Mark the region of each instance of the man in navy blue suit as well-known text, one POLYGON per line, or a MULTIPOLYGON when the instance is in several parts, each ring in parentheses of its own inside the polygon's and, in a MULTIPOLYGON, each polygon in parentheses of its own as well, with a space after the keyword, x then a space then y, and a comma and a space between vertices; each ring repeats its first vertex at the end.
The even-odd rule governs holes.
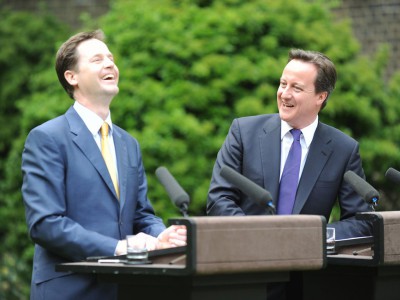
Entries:
POLYGON ((280 203, 279 194, 281 177, 293 138, 290 130, 300 129, 301 160, 299 170, 296 193, 289 214, 304 214, 323 215, 328 221, 335 202, 338 201, 340 208, 340 221, 328 225, 336 229, 336 236, 338 239, 371 235, 371 224, 355 219, 356 212, 372 211, 368 205, 343 179, 344 172, 351 170, 365 179, 359 152, 359 145, 355 140, 338 130, 319 121, 318 114, 325 106, 329 96, 335 86, 337 76, 335 66, 327 56, 317 52, 294 49, 289 52, 288 62, 282 73, 277 93, 277 103, 279 114, 260 115, 235 119, 217 156, 210 185, 207 204, 207 214, 211 216, 256 215, 265 214, 265 208, 261 207, 244 194, 220 175, 221 166, 227 165, 267 190, 271 193, 275 207, 283 206, 287 203, 280 203))
POLYGON ((138 141, 125 131, 112 123, 109 107, 113 98, 119 91, 118 85, 119 73, 112 54, 104 42, 104 33, 98 31, 75 34, 61 46, 56 56, 56 70, 60 82, 74 103, 65 114, 34 128, 28 135, 22 157, 23 184, 22 190, 29 233, 35 244, 31 290, 31 299, 80 299, 117 299, 117 290, 115 285, 98 282, 95 276, 56 272, 55 265, 60 263, 83 260, 90 256, 108 256, 126 254, 126 235, 135 234, 139 242, 151 250, 186 245, 186 229, 181 226, 165 227, 161 219, 155 216, 154 211, 147 197, 147 182, 138 141), (109 126, 108 145, 111 160, 114 165, 114 182, 102 155, 100 128, 105 123, 109 126))

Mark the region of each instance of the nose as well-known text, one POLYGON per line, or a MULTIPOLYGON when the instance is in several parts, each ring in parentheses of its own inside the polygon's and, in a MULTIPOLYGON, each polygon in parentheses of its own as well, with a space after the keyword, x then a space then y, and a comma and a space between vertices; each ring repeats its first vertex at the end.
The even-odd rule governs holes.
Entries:
POLYGON ((290 93, 290 91, 288 86, 284 87, 280 87, 278 93, 279 95, 280 93, 280 97, 283 98, 288 98, 290 95, 289 91, 290 93))
POLYGON ((104 60, 104 65, 106 68, 113 67, 115 64, 113 60, 108 57, 107 56, 104 60))

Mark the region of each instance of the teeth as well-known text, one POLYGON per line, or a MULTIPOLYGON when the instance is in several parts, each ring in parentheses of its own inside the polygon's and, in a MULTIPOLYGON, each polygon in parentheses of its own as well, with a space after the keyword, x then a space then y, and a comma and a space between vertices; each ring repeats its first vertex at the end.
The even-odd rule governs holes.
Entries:
POLYGON ((105 76, 104 75, 103 80, 114 79, 114 75, 110 74, 109 74, 105 76))

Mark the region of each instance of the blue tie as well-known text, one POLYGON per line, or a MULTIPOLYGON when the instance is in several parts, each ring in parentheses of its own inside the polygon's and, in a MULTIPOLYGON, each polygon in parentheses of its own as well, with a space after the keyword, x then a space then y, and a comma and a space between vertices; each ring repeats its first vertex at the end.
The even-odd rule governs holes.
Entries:
POLYGON ((290 131, 293 137, 293 142, 288 155, 281 178, 279 191, 279 195, 277 213, 280 214, 291 214, 292 212, 296 195, 299 178, 300 165, 301 161, 301 150, 300 139, 301 131, 297 129, 293 129, 290 131))

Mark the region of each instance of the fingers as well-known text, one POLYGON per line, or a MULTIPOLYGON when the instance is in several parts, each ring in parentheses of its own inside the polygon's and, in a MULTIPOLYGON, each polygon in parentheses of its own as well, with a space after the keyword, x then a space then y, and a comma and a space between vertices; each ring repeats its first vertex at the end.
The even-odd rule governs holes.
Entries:
POLYGON ((150 251, 158 249, 162 249, 174 247, 185 246, 187 239, 187 231, 185 225, 172 225, 164 230, 157 238, 149 235, 142 232, 135 235, 134 238, 134 243, 137 245, 150 251))
POLYGON ((175 231, 170 233, 168 237, 168 242, 173 246, 184 246, 186 245, 187 237, 187 233, 186 228, 180 228, 175 231))
POLYGON ((187 238, 186 234, 186 230, 181 229, 179 232, 172 232, 168 235, 168 239, 169 241, 173 240, 177 240, 184 241, 186 242, 187 238))
POLYGON ((184 246, 186 245, 186 241, 177 239, 170 239, 169 242, 173 248, 174 247, 184 246))
POLYGON ((141 248, 145 248, 150 251, 153 250, 155 250, 157 247, 158 239, 154 237, 147 234, 140 232, 142 233, 139 233, 134 236, 134 240, 133 242, 136 246, 141 248))
POLYGON ((120 242, 119 240, 115 251, 115 255, 123 255, 127 253, 127 241, 125 240, 120 240, 120 242))
POLYGON ((184 225, 172 225, 163 231, 158 237, 158 249, 171 248, 169 247, 186 246, 187 234, 186 226, 184 225))
POLYGON ((187 232, 186 227, 185 227, 181 229, 177 229, 176 232, 180 235, 184 236, 186 240, 187 232))

